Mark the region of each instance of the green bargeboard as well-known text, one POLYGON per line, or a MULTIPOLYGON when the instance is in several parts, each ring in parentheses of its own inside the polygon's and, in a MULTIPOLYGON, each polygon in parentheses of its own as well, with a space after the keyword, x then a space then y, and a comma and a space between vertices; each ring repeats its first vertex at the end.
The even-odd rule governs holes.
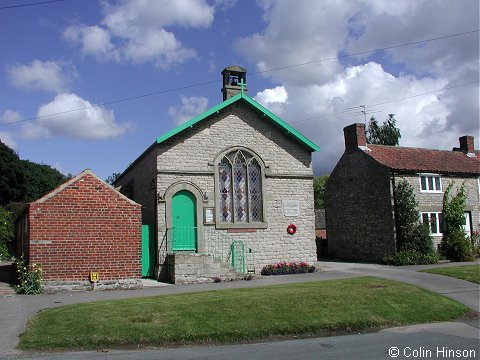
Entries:
POLYGON ((172 222, 173 234, 172 251, 197 251, 196 213, 196 197, 190 192, 185 190, 181 190, 174 195, 172 199, 172 222))
POLYGON ((141 257, 142 271, 142 277, 154 277, 155 257, 155 246, 154 225, 142 225, 142 253, 141 257))

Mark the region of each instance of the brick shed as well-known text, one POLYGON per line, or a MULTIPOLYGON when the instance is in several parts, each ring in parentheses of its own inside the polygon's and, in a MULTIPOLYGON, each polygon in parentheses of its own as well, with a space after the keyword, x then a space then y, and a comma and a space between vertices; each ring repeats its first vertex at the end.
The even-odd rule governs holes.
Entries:
POLYGON ((18 218, 16 226, 17 232, 16 257, 24 253, 29 263, 41 263, 45 282, 88 282, 90 272, 98 272, 100 280, 112 284, 120 280, 141 278, 141 206, 118 192, 95 175, 91 170, 87 169, 43 197, 29 204, 23 214, 18 218))

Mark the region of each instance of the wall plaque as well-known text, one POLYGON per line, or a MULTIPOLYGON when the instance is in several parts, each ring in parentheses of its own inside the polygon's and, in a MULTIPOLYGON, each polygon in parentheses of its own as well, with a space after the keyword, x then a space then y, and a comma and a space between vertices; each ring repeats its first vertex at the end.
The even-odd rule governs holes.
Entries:
POLYGON ((282 203, 283 213, 285 217, 296 217, 300 216, 299 201, 297 200, 282 200, 282 203))

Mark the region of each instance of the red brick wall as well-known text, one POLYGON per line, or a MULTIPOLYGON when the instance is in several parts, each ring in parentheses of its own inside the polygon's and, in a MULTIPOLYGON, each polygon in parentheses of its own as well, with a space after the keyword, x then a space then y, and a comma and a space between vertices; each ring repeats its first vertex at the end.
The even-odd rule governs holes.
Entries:
POLYGON ((141 277, 141 206, 128 201, 98 179, 88 173, 49 198, 32 203, 29 210, 30 236, 29 263, 41 263, 45 280, 87 280, 91 271, 98 271, 100 280, 108 280, 141 277))

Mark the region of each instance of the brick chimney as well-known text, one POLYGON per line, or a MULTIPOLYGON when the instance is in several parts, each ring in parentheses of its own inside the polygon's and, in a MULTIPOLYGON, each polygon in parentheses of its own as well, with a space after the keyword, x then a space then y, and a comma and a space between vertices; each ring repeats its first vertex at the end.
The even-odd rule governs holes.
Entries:
POLYGON ((459 138, 460 148, 459 150, 463 152, 469 156, 474 156, 475 152, 474 147, 474 138, 475 137, 466 135, 459 138))
POLYGON ((366 143, 366 139, 365 126, 363 123, 354 123, 344 128, 345 148, 347 152, 353 152, 359 148, 363 150, 367 149, 366 143))

